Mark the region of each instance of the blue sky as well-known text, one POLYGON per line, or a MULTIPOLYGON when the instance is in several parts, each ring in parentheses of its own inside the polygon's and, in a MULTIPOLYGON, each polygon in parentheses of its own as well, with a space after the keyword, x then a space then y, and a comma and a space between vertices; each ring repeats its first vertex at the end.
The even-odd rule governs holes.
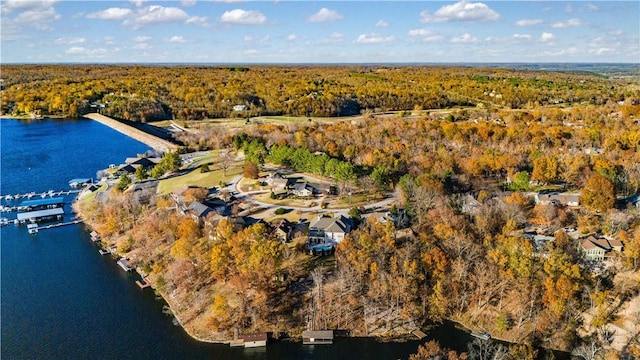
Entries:
POLYGON ((0 59, 2 63, 45 63, 50 62, 111 63, 133 62, 140 63, 201 63, 317 63, 440 62, 623 62, 640 63, 640 1, 634 1, 448 1, 199 1, 111 1, 1 0, 1 46, 0 59))

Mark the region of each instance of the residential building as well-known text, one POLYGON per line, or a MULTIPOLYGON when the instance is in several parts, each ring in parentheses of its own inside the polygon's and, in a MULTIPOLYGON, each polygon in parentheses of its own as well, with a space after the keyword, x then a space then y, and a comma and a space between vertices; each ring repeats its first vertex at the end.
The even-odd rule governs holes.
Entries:
POLYGON ((609 240, 605 238, 597 238, 593 236, 588 237, 580 241, 579 248, 585 255, 585 259, 593 261, 603 261, 608 255, 611 251, 622 252, 623 245, 621 241, 617 239, 613 239, 609 240))
POLYGON ((307 183, 308 182, 304 182, 302 183, 298 183, 294 185, 291 191, 294 195, 301 197, 308 197, 313 195, 315 191, 315 188, 307 183))
POLYGON ((330 246, 332 247, 340 243, 344 238, 352 229, 352 220, 342 215, 335 218, 324 216, 319 216, 312 221, 309 226, 308 239, 307 247, 311 249, 315 247, 325 247, 330 246))
POLYGON ((570 206, 575 207, 580 206, 580 194, 566 193, 552 193, 550 194, 535 194, 534 198, 536 204, 550 204, 557 205, 570 206))

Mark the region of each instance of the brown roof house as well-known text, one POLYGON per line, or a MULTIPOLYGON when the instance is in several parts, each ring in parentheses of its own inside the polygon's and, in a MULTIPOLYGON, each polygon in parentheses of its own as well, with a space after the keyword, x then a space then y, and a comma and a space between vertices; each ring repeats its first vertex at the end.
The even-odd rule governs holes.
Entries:
POLYGON ((608 240, 604 238, 595 238, 594 236, 590 236, 580 241, 579 249, 584 253, 586 260, 597 261, 603 261, 612 250, 618 252, 622 251, 623 245, 621 241, 617 239, 608 240))

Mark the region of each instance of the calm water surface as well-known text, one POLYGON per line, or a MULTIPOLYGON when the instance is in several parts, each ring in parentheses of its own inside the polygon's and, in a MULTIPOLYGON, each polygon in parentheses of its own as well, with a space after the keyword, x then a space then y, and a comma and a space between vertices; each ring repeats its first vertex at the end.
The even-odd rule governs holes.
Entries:
MULTIPOLYGON (((134 282, 137 276, 123 272, 111 257, 99 255, 84 226, 76 225, 41 231, 35 236, 28 235, 25 228, 9 225, 0 229, 1 259, 1 349, 0 358, 6 359, 404 359, 415 351, 421 342, 381 343, 373 339, 337 339, 333 346, 303 346, 299 343, 277 343, 261 349, 230 348, 225 345, 207 344, 194 341, 167 316, 162 313, 163 301, 156 298, 152 291, 139 289, 134 282)), ((14 120, 0 120, 1 159, 0 168, 0 194, 67 190, 69 179, 96 177, 96 172, 112 163, 119 164, 126 158, 147 151, 149 147, 91 120, 30 122, 14 120)), ((463 349, 468 338, 448 324, 433 334, 445 346, 463 349)))

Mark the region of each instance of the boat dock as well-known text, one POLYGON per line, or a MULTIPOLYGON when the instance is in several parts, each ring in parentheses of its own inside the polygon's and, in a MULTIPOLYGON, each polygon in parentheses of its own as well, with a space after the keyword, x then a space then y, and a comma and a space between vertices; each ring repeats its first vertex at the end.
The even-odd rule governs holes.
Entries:
POLYGON ((144 289, 148 287, 151 287, 151 284, 146 282, 145 280, 136 280, 136 284, 142 289, 144 289))
POLYGON ((34 234, 38 232, 38 231, 56 228, 71 225, 79 224, 83 222, 83 220, 79 219, 78 219, 68 222, 57 223, 44 226, 38 226, 37 224, 33 223, 27 225, 30 234, 34 234))
MULTIPOLYGON (((59 196, 76 194, 82 191, 81 189, 75 189, 73 190, 66 190, 58 191, 50 190, 46 192, 37 193, 35 192, 30 192, 22 194, 18 194, 12 195, 13 194, 4 195, 0 195, 0 200, 3 200, 7 202, 11 202, 16 201, 22 199, 26 199, 30 200, 33 198, 40 198, 44 199, 48 197, 55 197, 59 196)), ((6 206, 6 208, 16 208, 12 211, 17 211, 17 206, 6 206)))
POLYGON ((126 258, 121 258, 121 259, 117 261, 117 264, 124 270, 128 272, 132 270, 133 270, 133 268, 129 266, 128 262, 126 258))

